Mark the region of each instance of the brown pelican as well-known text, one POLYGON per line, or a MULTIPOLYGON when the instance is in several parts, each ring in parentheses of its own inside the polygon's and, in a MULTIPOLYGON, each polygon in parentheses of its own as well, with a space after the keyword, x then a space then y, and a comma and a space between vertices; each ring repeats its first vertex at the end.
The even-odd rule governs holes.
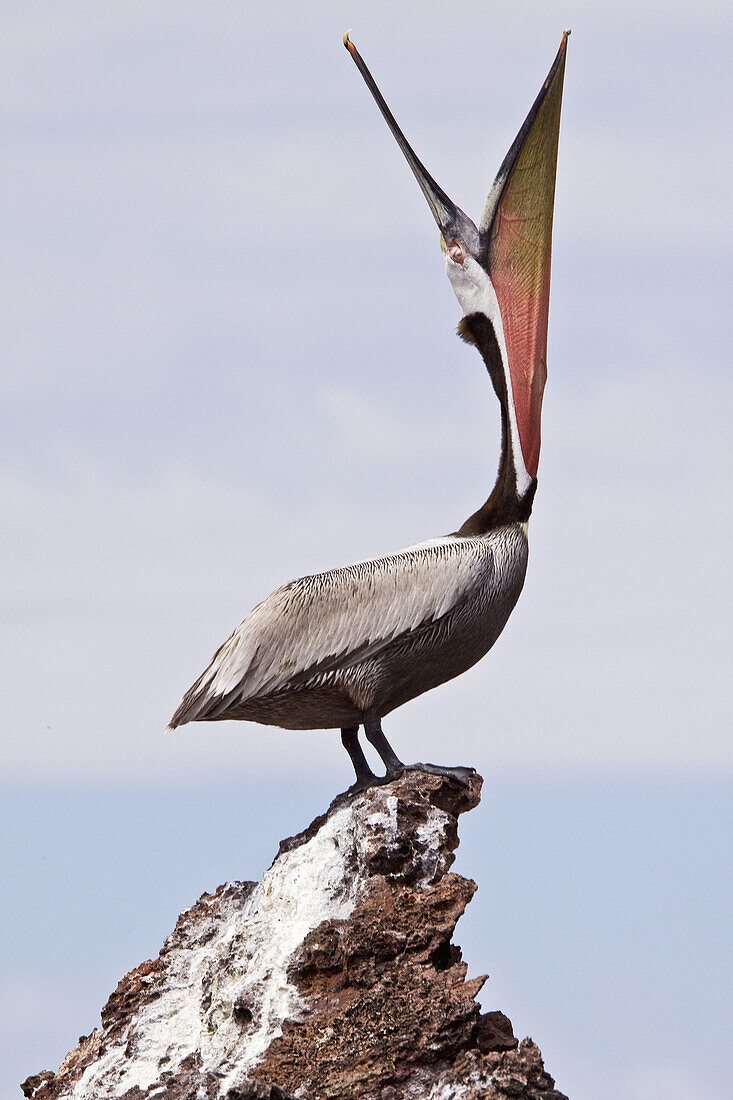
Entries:
MULTIPOLYGON (((490 190, 478 226, 450 200, 414 154, 348 34, 343 39, 418 181, 440 230, 446 271, 463 313, 457 332, 482 355, 501 407, 501 458, 496 482, 486 502, 453 533, 383 556, 286 583, 251 611, 218 651, 175 711, 169 729, 191 721, 241 719, 293 729, 339 728, 356 773, 355 789, 377 782, 358 741, 360 725, 384 763, 388 780, 406 769, 382 733, 381 719, 401 704, 469 669, 494 645, 521 593, 528 561, 528 524, 537 484, 541 405, 545 380, 552 224, 561 103, 567 39, 566 31, 553 65, 490 190)), ((411 766, 466 781, 471 769, 419 764, 411 766)))

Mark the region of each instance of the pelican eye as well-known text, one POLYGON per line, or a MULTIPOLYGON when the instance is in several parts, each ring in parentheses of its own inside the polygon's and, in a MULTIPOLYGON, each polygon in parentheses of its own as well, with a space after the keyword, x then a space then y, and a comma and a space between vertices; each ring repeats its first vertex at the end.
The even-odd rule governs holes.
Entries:
POLYGON ((448 243, 448 254, 453 262, 463 265, 466 258, 466 254, 463 248, 457 241, 453 240, 448 243))

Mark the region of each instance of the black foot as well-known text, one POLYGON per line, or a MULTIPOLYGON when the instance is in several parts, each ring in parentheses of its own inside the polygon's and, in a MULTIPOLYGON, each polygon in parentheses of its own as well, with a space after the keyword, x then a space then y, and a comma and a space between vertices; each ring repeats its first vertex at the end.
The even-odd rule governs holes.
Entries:
POLYGON ((348 795, 352 795, 357 794, 374 786, 382 784, 386 781, 382 778, 377 776, 372 773, 371 777, 363 776, 359 777, 344 793, 348 795))
POLYGON ((476 770, 471 767, 466 767, 460 766, 450 767, 418 762, 409 766, 406 770, 412 770, 421 771, 430 774, 448 777, 454 780, 462 786, 469 787, 471 777, 476 774, 476 770))
POLYGON ((370 778, 362 777, 354 782, 340 797, 347 798, 351 798, 369 789, 382 786, 386 786, 405 773, 408 769, 404 767, 401 771, 391 775, 380 776, 374 775, 370 778))
POLYGON ((426 763, 406 765, 397 757, 383 733, 379 716, 373 711, 366 711, 363 720, 366 737, 378 752, 386 769, 386 776, 382 778, 376 777, 369 767, 358 743, 358 727, 342 730, 342 740, 350 755, 356 771, 357 779, 350 791, 362 790, 369 786, 386 784, 400 777, 405 771, 414 770, 450 778, 462 786, 468 787, 472 776, 476 774, 475 769, 468 767, 447 767, 426 763))

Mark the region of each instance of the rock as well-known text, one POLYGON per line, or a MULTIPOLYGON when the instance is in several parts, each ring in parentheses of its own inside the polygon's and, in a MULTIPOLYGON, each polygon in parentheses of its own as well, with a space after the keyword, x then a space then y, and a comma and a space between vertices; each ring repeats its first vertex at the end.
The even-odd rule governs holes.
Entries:
POLYGON ((451 942, 455 926, 475 891, 475 883, 449 871, 458 842, 457 817, 478 804, 482 779, 475 774, 466 788, 444 777, 410 771, 394 782, 350 796, 342 795, 306 831, 281 843, 279 853, 260 883, 227 882, 182 913, 158 957, 124 976, 103 1009, 101 1027, 81 1040, 54 1075, 46 1071, 25 1081, 23 1094, 36 1100, 294 1100, 466 1100, 514 1097, 529 1100, 563 1100, 531 1039, 518 1044, 509 1021, 501 1012, 481 1012, 475 998, 487 978, 468 978, 460 949, 451 942))
POLYGON ((45 1083, 53 1081, 55 1075, 53 1071, 45 1070, 27 1078, 20 1086, 24 1096, 29 1097, 33 1097, 41 1087, 45 1083))

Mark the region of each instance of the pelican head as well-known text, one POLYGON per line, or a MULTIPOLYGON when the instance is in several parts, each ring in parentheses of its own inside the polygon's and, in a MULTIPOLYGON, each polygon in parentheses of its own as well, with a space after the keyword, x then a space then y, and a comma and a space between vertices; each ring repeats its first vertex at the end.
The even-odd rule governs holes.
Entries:
MULTIPOLYGON (((561 104, 567 40, 570 32, 566 30, 552 66, 491 187, 478 226, 442 190, 412 150, 347 32, 343 42, 356 64, 420 186, 440 230, 446 271, 467 323, 460 331, 471 340, 471 317, 478 314, 489 318, 501 355, 518 494, 534 493, 539 458, 541 405, 546 376, 546 353, 553 209, 561 104)), ((502 389, 491 374, 501 400, 502 389)))

